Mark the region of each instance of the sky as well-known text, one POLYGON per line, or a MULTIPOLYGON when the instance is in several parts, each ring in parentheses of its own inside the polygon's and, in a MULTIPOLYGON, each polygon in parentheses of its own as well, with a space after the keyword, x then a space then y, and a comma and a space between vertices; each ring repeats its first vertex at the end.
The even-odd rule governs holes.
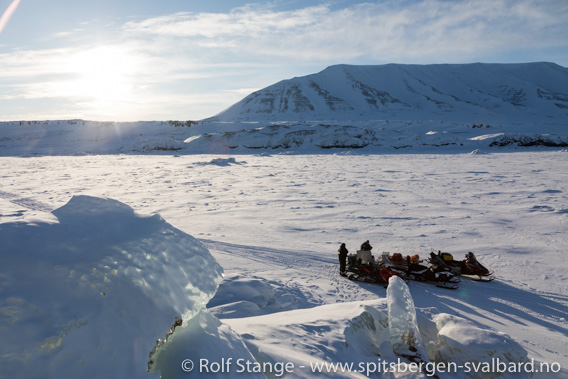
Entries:
POLYGON ((103 0, 91 1, 63 0, 0 0, 0 121, 81 119, 106 121, 199 120, 219 113, 252 92, 285 79, 316 73, 334 64, 372 65, 392 63, 415 64, 460 63, 512 63, 546 61, 568 67, 568 0, 395 0, 373 1, 338 0, 279 0, 269 1, 213 0, 206 1, 186 0, 103 0))

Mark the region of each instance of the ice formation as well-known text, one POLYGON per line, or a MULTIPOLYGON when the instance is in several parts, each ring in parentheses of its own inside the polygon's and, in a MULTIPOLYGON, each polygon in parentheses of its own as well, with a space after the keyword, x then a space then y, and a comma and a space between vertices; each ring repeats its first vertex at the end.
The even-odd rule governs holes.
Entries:
POLYGON ((136 214, 132 208, 116 200, 76 195, 64 206, 52 212, 59 222, 21 223, 0 224, 1 257, 0 274, 0 333, 4 341, 0 346, 0 376, 13 378, 110 377, 148 378, 147 368, 148 354, 177 317, 186 321, 197 315, 215 292, 221 279, 222 269, 206 248, 196 239, 167 223, 158 215, 147 217, 136 214))
POLYGON ((394 276, 389 279, 387 291, 388 314, 391 342, 394 353, 398 356, 405 357, 413 362, 424 361, 428 361, 428 357, 425 351, 417 321, 416 312, 413 300, 407 285, 399 276, 394 276))

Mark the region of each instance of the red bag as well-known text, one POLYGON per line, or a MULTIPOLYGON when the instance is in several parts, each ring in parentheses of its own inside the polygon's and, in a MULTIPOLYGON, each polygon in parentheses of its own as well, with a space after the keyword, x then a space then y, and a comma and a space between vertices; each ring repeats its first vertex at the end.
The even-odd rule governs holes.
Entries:
POLYGON ((392 257, 392 262, 396 264, 401 264, 403 263, 402 254, 400 253, 394 253, 392 257))

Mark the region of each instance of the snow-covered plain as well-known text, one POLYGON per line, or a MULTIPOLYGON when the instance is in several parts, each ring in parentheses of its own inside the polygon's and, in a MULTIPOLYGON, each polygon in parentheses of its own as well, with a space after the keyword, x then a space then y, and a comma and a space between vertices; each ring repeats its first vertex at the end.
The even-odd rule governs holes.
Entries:
MULTIPOLYGON (((463 151, 455 154, 412 154, 368 155, 344 149, 325 155, 244 155, 126 155, 30 156, 29 150, 13 148, 11 156, 0 158, 1 271, 6 267, 7 246, 27 248, 26 235, 8 232, 17 226, 33 231, 38 226, 61 222, 51 211, 63 208, 76 195, 116 199, 143 215, 159 214, 168 223, 200 240, 224 269, 225 278, 195 325, 187 328, 188 354, 176 349, 170 360, 193 359, 198 370, 199 354, 221 363, 229 350, 220 347, 213 352, 198 348, 195 335, 222 341, 248 351, 258 362, 291 362, 295 367, 290 377, 314 377, 310 363, 391 361, 384 343, 384 322, 388 313, 387 290, 381 286, 352 282, 338 275, 337 249, 342 241, 352 251, 369 238, 376 254, 382 251, 422 254, 442 249, 460 258, 468 251, 474 251, 482 263, 495 271, 497 279, 489 284, 463 280, 458 290, 450 291, 422 283, 409 283, 423 342, 431 360, 466 362, 506 356, 513 360, 529 359, 550 364, 557 372, 532 377, 568 377, 568 297, 566 251, 568 239, 568 152, 557 148, 545 151, 528 148, 509 153, 463 151)), ((5 297, 14 288, 9 276, 3 271, 0 284, 1 336, 13 335, 15 296, 5 297)), ((77 328, 62 322, 40 332, 55 350, 72 343, 65 338, 77 328)), ((56 376, 46 361, 27 361, 18 376, 34 377, 45 367, 44 377, 56 376)), ((157 338, 163 338, 172 320, 161 315, 166 325, 149 330, 151 347, 157 338)), ((363 377, 359 372, 326 372, 320 377, 363 377)), ((16 338, 10 340, 12 354, 25 349, 16 338)), ((440 377, 481 377, 460 370, 457 375, 440 373, 440 377)), ((178 364, 166 375, 188 377, 178 364)), ((43 282, 37 291, 57 289, 58 283, 43 282)), ((35 267, 32 257, 15 255, 21 263, 35 267)), ((12 359, 3 348, 1 369, 12 359)), ((84 378, 102 371, 76 371, 84 378)), ((167 275, 153 280, 169 282, 175 279, 167 275)), ((123 352, 117 351, 110 359, 121 359, 123 352)), ((132 373, 132 378, 154 375, 132 373)), ((219 373, 218 377, 230 377, 232 373, 219 373)), ((32 295, 32 288, 19 293, 32 295)), ((27 326, 17 324, 23 334, 27 326)), ((85 244, 87 254, 94 249, 85 244)))

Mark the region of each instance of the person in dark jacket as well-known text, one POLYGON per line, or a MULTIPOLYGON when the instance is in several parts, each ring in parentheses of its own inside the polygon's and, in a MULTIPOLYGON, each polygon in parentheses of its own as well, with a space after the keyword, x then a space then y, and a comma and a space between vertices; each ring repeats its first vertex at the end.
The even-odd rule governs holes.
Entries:
POLYGON ((369 240, 365 241, 361 246, 361 250, 370 251, 372 250, 372 246, 370 245, 369 240))
POLYGON ((340 267, 340 275, 344 276, 346 271, 346 261, 348 253, 348 251, 344 243, 343 242, 338 250, 338 255, 340 267))

